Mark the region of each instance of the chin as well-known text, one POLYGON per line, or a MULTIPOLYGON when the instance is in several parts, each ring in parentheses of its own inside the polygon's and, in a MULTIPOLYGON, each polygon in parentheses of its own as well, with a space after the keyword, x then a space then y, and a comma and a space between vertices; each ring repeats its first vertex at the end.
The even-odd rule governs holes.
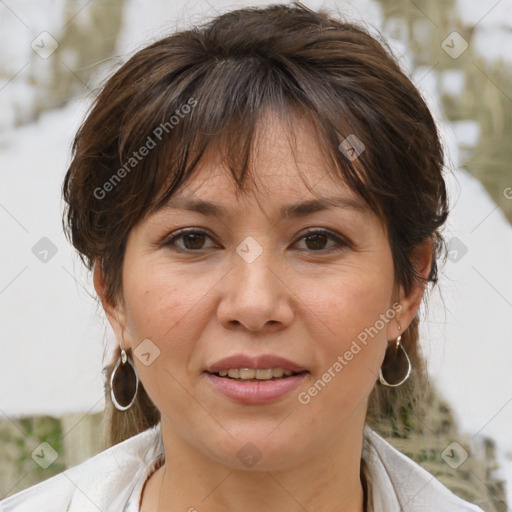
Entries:
MULTIPOLYGON (((289 441, 295 437, 276 430, 268 436, 272 429, 266 430, 264 434, 258 429, 258 435, 251 435, 246 429, 243 435, 232 437, 225 445, 215 443, 213 447, 208 445, 207 449, 212 459, 232 469, 252 471, 276 471, 288 469, 299 463, 298 457, 303 458, 304 452, 297 453, 296 442, 289 441)), ((274 430, 278 424, 278 422, 273 425, 274 430)))

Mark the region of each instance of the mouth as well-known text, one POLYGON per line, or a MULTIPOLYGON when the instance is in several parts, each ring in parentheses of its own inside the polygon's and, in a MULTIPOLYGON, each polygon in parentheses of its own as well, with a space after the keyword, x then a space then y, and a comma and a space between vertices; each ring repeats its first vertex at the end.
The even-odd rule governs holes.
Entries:
POLYGON ((287 369, 279 368, 256 369, 254 368, 230 368, 213 372, 204 372, 225 379, 243 382, 253 382, 257 381, 262 382, 269 381, 284 380, 291 377, 304 374, 309 372, 306 370, 296 372, 287 369))
POLYGON ((267 380, 287 378, 294 375, 308 371, 305 367, 295 362, 276 354, 249 354, 239 353, 228 356, 204 368, 205 373, 216 375, 222 378, 237 380, 267 380))
POLYGON ((233 401, 248 405, 261 405, 271 403, 284 398, 304 382, 310 372, 306 370, 297 371, 276 367, 274 368, 235 368, 221 369, 217 371, 207 371, 203 372, 209 385, 216 391, 233 401))
POLYGON ((267 404, 282 399, 287 396, 301 384, 310 372, 298 363, 276 354, 257 354, 237 353, 224 358, 206 367, 203 373, 212 387, 229 399, 239 403, 254 405, 267 404))

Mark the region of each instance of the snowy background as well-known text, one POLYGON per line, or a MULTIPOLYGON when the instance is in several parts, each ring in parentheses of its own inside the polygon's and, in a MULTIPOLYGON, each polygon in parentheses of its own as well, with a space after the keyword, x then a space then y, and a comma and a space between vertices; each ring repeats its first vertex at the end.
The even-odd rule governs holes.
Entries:
MULTIPOLYGON (((53 57, 42 58, 30 46, 35 39, 40 51, 51 49, 52 38, 59 42, 69 21, 93 31, 95 22, 89 11, 88 2, 74 2, 74 14, 64 10, 65 0, 36 2, 10 1, 0 2, 0 69, 0 224, 1 233, 0 276, 0 413, 9 418, 38 414, 58 415, 70 412, 98 412, 104 408, 102 374, 104 349, 111 346, 114 337, 89 294, 93 293, 92 281, 63 235, 61 224, 62 203, 60 189, 69 159, 71 140, 93 98, 82 83, 73 52, 60 54, 61 66, 69 68, 70 80, 76 80, 78 93, 67 104, 34 115, 55 71, 53 57)), ((452 210, 445 235, 450 242, 450 254, 439 284, 439 290, 432 295, 423 325, 423 345, 432 379, 453 408, 461 429, 476 438, 486 436, 496 440, 502 477, 508 480, 510 497, 512 490, 512 272, 512 227, 480 183, 460 167, 460 146, 474 146, 480 135, 478 123, 469 120, 448 124, 440 106, 440 92, 455 96, 461 92, 463 78, 458 72, 438 74, 434 66, 412 69, 406 33, 396 26, 384 26, 381 10, 377 2, 305 2, 309 7, 333 6, 397 38, 391 42, 403 65, 423 93, 442 126, 451 172, 448 177, 452 210)), ((114 54, 126 57, 144 44, 167 33, 241 5, 255 5, 259 2, 222 3, 215 0, 190 2, 151 1, 128 0, 125 5, 114 54)), ((468 25, 478 24, 473 40, 474 52, 490 60, 502 59, 509 67, 512 63, 512 1, 482 2, 475 0, 459 0, 456 7, 461 20, 468 25)), ((98 69, 89 86, 116 67, 115 60, 98 69)), ((502 192, 512 201, 511 188, 502 192)))

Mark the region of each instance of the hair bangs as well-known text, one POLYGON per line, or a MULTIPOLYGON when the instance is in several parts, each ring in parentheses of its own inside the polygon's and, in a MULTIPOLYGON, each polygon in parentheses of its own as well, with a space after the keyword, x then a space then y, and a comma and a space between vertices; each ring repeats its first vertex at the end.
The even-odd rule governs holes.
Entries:
MULTIPOLYGON (((264 124, 269 110, 279 116, 280 120, 287 123, 287 134, 295 154, 297 147, 294 135, 296 123, 308 123, 328 164, 327 172, 338 181, 342 182, 363 198, 374 211, 380 215, 380 209, 371 189, 364 155, 356 159, 347 158, 347 153, 341 150, 340 142, 352 136, 358 122, 349 109, 325 109, 325 104, 333 95, 326 90, 322 95, 322 83, 317 80, 315 86, 318 102, 311 101, 316 97, 304 90, 305 86, 288 67, 257 56, 242 56, 234 58, 211 59, 190 70, 188 83, 178 82, 175 76, 168 76, 153 89, 149 98, 139 97, 125 113, 123 118, 128 119, 120 136, 120 161, 124 160, 146 141, 154 139, 156 146, 142 164, 138 176, 133 178, 131 197, 137 196, 139 205, 143 195, 145 207, 141 217, 155 212, 162 208, 180 188, 190 180, 207 154, 214 157, 218 166, 229 171, 234 183, 236 196, 258 188, 251 164, 257 130, 265 130, 264 124), (194 106, 188 113, 177 118, 183 106, 190 104, 192 98, 194 106), (174 116, 176 124, 169 122, 174 116), (140 122, 132 121, 139 116, 140 122), (148 114, 140 117, 141 111, 148 114)), ((316 194, 315 189, 302 179, 310 193, 316 194)), ((315 83, 314 77, 305 77, 302 82, 315 83)), ((297 164, 298 173, 303 176, 297 164)))

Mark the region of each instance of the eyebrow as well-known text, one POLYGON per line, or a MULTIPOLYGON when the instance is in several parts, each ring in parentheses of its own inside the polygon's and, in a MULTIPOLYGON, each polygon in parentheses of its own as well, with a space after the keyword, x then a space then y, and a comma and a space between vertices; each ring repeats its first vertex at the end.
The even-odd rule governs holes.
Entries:
MULTIPOLYGON (((307 216, 317 212, 338 208, 349 209, 364 213, 368 208, 366 204, 361 200, 344 197, 322 197, 322 198, 307 200, 301 202, 285 205, 280 208, 278 214, 280 217, 291 218, 298 218, 307 216)), ((172 209, 179 209, 196 212, 206 216, 214 216, 220 218, 226 218, 228 215, 228 210, 219 203, 198 199, 172 198, 163 208, 163 210, 172 209)))

